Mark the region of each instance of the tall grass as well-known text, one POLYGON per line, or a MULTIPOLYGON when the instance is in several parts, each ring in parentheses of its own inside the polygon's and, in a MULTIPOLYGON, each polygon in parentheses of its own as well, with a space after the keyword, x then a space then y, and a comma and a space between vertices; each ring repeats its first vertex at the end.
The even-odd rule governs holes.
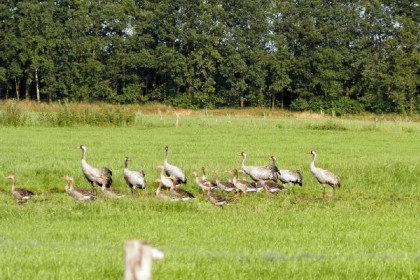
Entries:
MULTIPOLYGON (((171 114, 152 115, 138 112, 134 124, 129 126, 80 126, 70 127, 0 126, 0 178, 15 173, 18 185, 35 191, 39 195, 27 203, 16 203, 10 193, 10 180, 0 179, 0 276, 4 279, 113 279, 122 277, 122 247, 125 240, 133 238, 148 240, 153 246, 164 249, 165 259, 153 263, 154 279, 361 279, 418 279, 420 275, 419 257, 420 247, 420 189, 420 166, 418 158, 420 125, 414 122, 386 121, 379 123, 370 121, 283 116, 181 115, 179 127, 175 127, 175 117, 171 114), (296 199, 290 190, 288 195, 247 194, 224 208, 213 207, 200 193, 191 176, 192 171, 205 166, 211 178, 211 170, 221 171, 240 167, 240 158, 237 153, 247 151, 246 165, 268 165, 270 155, 276 155, 279 167, 302 170, 304 187, 295 187, 296 199), (76 185, 90 189, 80 170, 81 151, 75 148, 81 144, 88 146, 87 161, 94 166, 110 168, 113 172, 113 187, 126 192, 128 197, 120 200, 99 199, 89 203, 78 203, 65 194, 62 176, 68 174, 75 178, 76 185), (197 200, 185 203, 166 203, 155 198, 153 180, 159 177, 157 166, 163 162, 165 144, 170 147, 169 162, 184 168, 189 183, 183 187, 196 194, 197 200), (329 195, 323 200, 321 187, 309 172, 310 152, 313 148, 318 152, 317 166, 332 170, 342 178, 342 185, 334 198, 329 195), (147 189, 131 196, 122 176, 124 156, 131 156, 130 169, 145 169, 147 189)), ((221 172, 222 179, 227 179, 226 173, 221 172)))

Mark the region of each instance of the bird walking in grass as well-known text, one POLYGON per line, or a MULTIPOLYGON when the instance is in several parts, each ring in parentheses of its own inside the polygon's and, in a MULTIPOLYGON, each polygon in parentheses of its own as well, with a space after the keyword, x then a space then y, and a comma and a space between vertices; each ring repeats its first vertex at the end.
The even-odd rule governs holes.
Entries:
POLYGON ((212 179, 208 179, 206 173, 205 169, 206 168, 202 167, 202 180, 206 180, 212 184, 213 188, 216 188, 217 187, 216 180, 212 179))
POLYGON ((74 179, 67 175, 61 178, 67 182, 66 188, 65 186, 66 193, 75 199, 81 201, 89 200, 93 200, 96 199, 96 194, 93 192, 89 190, 73 186, 74 184, 74 179))
POLYGON ((168 157, 169 149, 167 145, 165 148, 165 152, 164 165, 163 163, 164 170, 167 176, 172 176, 176 178, 177 180, 177 184, 181 184, 181 183, 185 184, 187 183, 187 179, 183 171, 178 167, 174 165, 168 163, 168 157))
POLYGON ((260 180, 258 183, 259 185, 263 187, 264 190, 268 193, 273 193, 284 192, 288 189, 286 187, 275 182, 268 180, 260 180))
POLYGON ((165 187, 169 189, 171 188, 173 184, 172 179, 169 178, 166 174, 164 170, 164 166, 162 165, 157 166, 157 168, 161 170, 160 177, 160 182, 161 182, 163 187, 165 187))
POLYGON ((213 171, 216 175, 216 184, 219 189, 224 192, 231 192, 235 190, 236 189, 233 183, 229 181, 220 181, 219 178, 219 173, 216 169, 215 171, 213 171))
POLYGON ((310 170, 317 180, 323 187, 323 196, 325 199, 326 185, 330 185, 332 187, 333 191, 333 196, 335 191, 335 187, 341 187, 341 182, 339 177, 332 172, 315 166, 315 161, 317 157, 317 153, 314 151, 309 152, 311 153, 313 157, 311 162, 310 165, 310 170))
POLYGON ((112 171, 106 167, 100 168, 93 167, 86 162, 86 155, 87 149, 84 145, 80 145, 78 148, 82 150, 81 164, 83 173, 85 177, 92 186, 92 187, 96 194, 96 191, 95 184, 101 187, 105 186, 106 188, 110 188, 112 183, 112 171))
POLYGON ((221 206, 226 205, 228 204, 228 200, 223 196, 219 194, 215 193, 213 193, 211 188, 208 188, 207 193, 207 197, 209 201, 213 204, 217 206, 221 206))
POLYGON ((10 175, 6 177, 6 179, 10 179, 12 182, 12 195, 19 201, 26 201, 28 200, 35 195, 33 192, 28 190, 24 188, 18 187, 16 185, 16 180, 15 175, 10 175))
POLYGON ((125 156, 124 161, 124 166, 125 166, 123 174, 125 180, 127 184, 130 188, 132 193, 133 193, 134 189, 138 188, 139 189, 145 189, 146 187, 146 183, 144 171, 142 169, 138 170, 129 170, 128 167, 128 161, 131 161, 131 159, 125 156))

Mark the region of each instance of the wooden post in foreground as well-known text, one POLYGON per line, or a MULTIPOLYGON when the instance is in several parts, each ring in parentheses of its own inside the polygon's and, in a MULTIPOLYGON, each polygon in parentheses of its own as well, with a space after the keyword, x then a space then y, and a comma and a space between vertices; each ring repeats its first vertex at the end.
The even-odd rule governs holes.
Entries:
POLYGON ((125 259, 124 280, 150 280, 152 277, 152 259, 163 259, 163 252, 151 247, 148 242, 144 241, 136 240, 128 240, 125 242, 124 255, 125 259))

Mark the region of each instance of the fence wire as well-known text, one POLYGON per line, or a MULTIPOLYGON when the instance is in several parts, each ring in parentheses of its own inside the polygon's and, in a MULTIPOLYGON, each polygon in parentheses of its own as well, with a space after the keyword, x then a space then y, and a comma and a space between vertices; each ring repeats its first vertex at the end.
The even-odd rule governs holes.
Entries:
MULTIPOLYGON (((309 260, 325 260, 348 259, 381 259, 386 260, 390 259, 411 260, 416 260, 420 261, 420 253, 366 253, 344 254, 327 254, 309 253, 290 255, 281 254, 278 250, 269 249, 260 255, 242 254, 232 254, 212 251, 198 250, 189 248, 175 247, 169 246, 171 247, 159 247, 158 249, 164 252, 173 253, 186 253, 217 259, 224 259, 242 261, 254 261, 258 260, 263 261, 279 262, 309 260)), ((69 249, 95 250, 106 251, 117 251, 122 252, 124 246, 113 246, 76 243, 45 243, 33 241, 0 240, 0 246, 7 247, 41 247, 46 248, 69 249)))

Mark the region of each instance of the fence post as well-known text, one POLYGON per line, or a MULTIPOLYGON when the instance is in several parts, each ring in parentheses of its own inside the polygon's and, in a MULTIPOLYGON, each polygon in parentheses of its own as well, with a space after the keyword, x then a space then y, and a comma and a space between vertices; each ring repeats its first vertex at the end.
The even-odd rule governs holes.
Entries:
POLYGON ((124 255, 125 259, 124 280, 150 280, 152 271, 152 259, 163 259, 163 252, 151 247, 148 242, 144 241, 136 240, 128 240, 125 242, 124 255))
POLYGON ((180 113, 176 113, 176 127, 180 126, 179 125, 179 119, 180 113))

